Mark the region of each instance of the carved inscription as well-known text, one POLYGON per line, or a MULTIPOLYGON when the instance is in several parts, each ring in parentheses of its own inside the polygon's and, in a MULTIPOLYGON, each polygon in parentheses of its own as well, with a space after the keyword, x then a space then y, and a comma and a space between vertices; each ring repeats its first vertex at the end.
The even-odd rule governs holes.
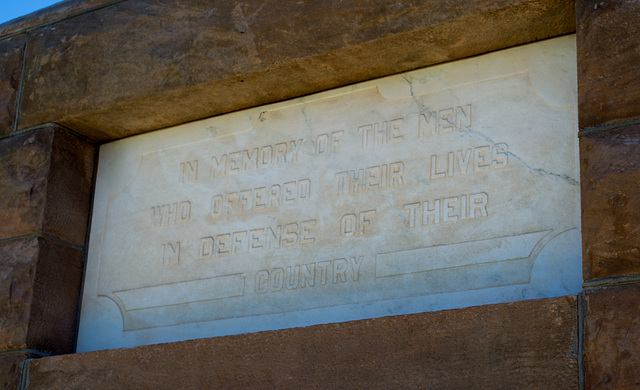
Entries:
MULTIPOLYGON (((408 185, 415 186, 414 178, 421 177, 430 181, 460 177, 507 168, 509 161, 509 146, 504 141, 492 144, 469 145, 452 151, 442 151, 439 147, 431 153, 424 153, 411 168, 402 160, 344 168, 333 174, 333 183, 312 184, 310 177, 251 187, 225 187, 228 191, 211 194, 207 215, 213 221, 231 221, 250 215, 261 215, 277 209, 295 208, 308 218, 286 223, 279 218, 271 219, 274 223, 229 230, 219 229, 214 233, 207 232, 199 237, 162 243, 162 266, 186 264, 194 260, 200 262, 217 261, 265 252, 274 252, 316 243, 319 232, 317 210, 299 207, 327 189, 338 199, 348 196, 354 199, 374 191, 397 191, 408 185)), ((217 179, 263 169, 278 169, 301 161, 301 157, 310 155, 320 158, 353 153, 353 140, 364 150, 376 148, 428 137, 436 137, 456 131, 463 131, 473 127, 471 103, 380 121, 374 121, 348 128, 320 133, 308 139, 300 138, 211 155, 210 178, 217 179), (420 130, 416 133, 408 132, 406 127, 415 122, 420 130)), ((424 199, 403 202, 397 206, 405 215, 404 219, 386 219, 378 207, 342 212, 335 222, 334 235, 345 240, 368 237, 380 227, 396 222, 398 229, 432 226, 453 222, 469 221, 490 216, 489 194, 485 191, 448 195, 426 186, 424 199)), ((255 274, 254 291, 261 294, 360 280, 360 267, 365 256, 358 256, 288 265, 259 270, 255 274)), ((186 223, 192 219, 193 202, 186 200, 151 207, 154 227, 166 227, 186 223)), ((179 174, 181 183, 198 183, 199 159, 180 162, 179 174)))
POLYGON ((291 266, 260 270, 256 273, 255 282, 255 293, 262 294, 269 292, 278 292, 290 290, 319 287, 329 284, 337 284, 351 282, 357 282, 360 277, 360 270, 365 256, 352 257, 327 260, 303 264, 298 264, 291 266))
MULTIPOLYGON (((399 200, 400 189, 408 185, 415 186, 415 178, 421 177, 431 182, 499 170, 508 167, 510 150, 506 142, 492 144, 469 145, 452 151, 442 151, 439 147, 431 153, 423 153, 410 167, 402 160, 353 167, 347 166, 333 174, 333 183, 327 182, 312 185, 311 177, 292 180, 283 180, 274 184, 249 187, 225 187, 226 191, 212 194, 207 208, 209 220, 225 224, 248 215, 272 215, 269 211, 295 209, 306 219, 285 222, 280 218, 270 219, 273 223, 226 230, 223 225, 214 232, 204 232, 201 237, 162 242, 162 267, 185 265, 195 260, 200 263, 225 261, 230 257, 236 258, 263 252, 272 253, 316 243, 319 232, 326 224, 318 226, 317 210, 299 207, 328 189, 337 200, 348 195, 356 203, 358 197, 373 192, 394 191, 399 200)), ((473 127, 471 103, 380 121, 374 121, 348 128, 320 133, 308 139, 300 138, 211 155, 209 179, 218 179, 264 169, 279 169, 301 161, 301 157, 310 155, 320 158, 353 153, 354 140, 365 150, 428 137, 436 137, 456 131, 463 131, 473 127), (415 122, 420 130, 416 133, 408 132, 406 127, 415 122)), ((336 237, 346 240, 369 237, 380 228, 396 222, 398 229, 432 226, 489 217, 491 208, 487 191, 478 191, 446 196, 436 188, 426 187, 423 199, 402 202, 397 206, 406 217, 402 219, 386 219, 378 207, 344 210, 334 222, 336 237)), ((298 264, 284 265, 255 271, 254 292, 261 294, 359 281, 364 255, 298 264)), ((188 223, 192 219, 194 206, 189 200, 151 206, 154 229, 188 223)), ((198 183, 199 158, 179 163, 180 183, 198 183)))
POLYGON ((223 194, 214 195, 211 201, 211 216, 217 218, 224 215, 229 216, 235 214, 241 214, 289 205, 307 201, 309 199, 311 190, 311 183, 309 179, 301 179, 301 180, 272 185, 268 187, 261 187, 223 194))
POLYGON ((191 202, 187 200, 183 201, 160 205, 152 207, 153 227, 169 226, 189 222, 191 215, 191 202))
POLYGON ((371 224, 371 218, 377 214, 376 210, 374 208, 373 210, 369 210, 358 213, 352 213, 346 214, 341 217, 340 224, 340 235, 344 238, 359 236, 365 235, 365 230, 367 226, 371 224))
POLYGON ((403 136, 401 132, 401 126, 404 120, 401 118, 400 118, 389 121, 384 121, 380 123, 376 123, 359 126, 357 130, 361 133, 362 139, 362 147, 363 149, 374 146, 386 145, 387 144, 399 142, 403 140, 403 136))
POLYGON ((336 173, 335 177, 337 184, 337 196, 341 195, 386 188, 403 185, 404 163, 401 161, 393 163, 377 165, 364 168, 355 169, 336 173))
POLYGON ((471 107, 471 103, 466 105, 447 108, 436 111, 432 111, 421 113, 419 117, 418 137, 424 137, 447 133, 452 131, 470 128, 472 126, 471 107))
POLYGON ((462 176, 473 173, 486 172, 492 169, 501 169, 506 167, 508 162, 508 146, 505 142, 492 145, 486 145, 449 152, 445 154, 435 154, 430 156, 430 179, 433 180, 457 176, 462 176))
POLYGON ((223 257, 245 253, 250 253, 267 250, 292 247, 296 245, 314 244, 313 228, 316 223, 315 219, 297 222, 293 222, 282 225, 262 227, 254 229, 248 230, 224 233, 213 236, 209 236, 201 237, 199 241, 199 254, 198 258, 201 260, 223 257))
POLYGON ((548 40, 546 49, 518 57, 525 47, 484 60, 477 58, 417 71, 263 107, 257 107, 101 146, 82 311, 94 316, 80 324, 79 346, 84 344, 88 334, 119 335, 115 327, 123 329, 120 345, 105 345, 101 336, 96 349, 136 345, 139 341, 160 342, 316 324, 527 299, 571 295, 580 292, 579 176, 576 165, 575 94, 555 87, 576 81, 561 58, 570 58, 575 43, 564 37, 564 44, 555 48, 548 40))
POLYGON ((180 263, 180 240, 175 242, 170 242, 162 245, 162 261, 161 266, 168 266, 178 264, 180 263))
POLYGON ((180 162, 180 183, 192 182, 196 182, 197 180, 198 164, 198 160, 194 160, 192 161, 180 162))
POLYGON ((341 139, 345 132, 341 130, 329 133, 323 134, 318 135, 315 140, 315 156, 328 156, 334 154, 338 151, 338 147, 341 139))
POLYGON ((248 109, 101 145, 100 150, 78 344, 80 351, 165 342, 453 308, 578 294, 581 290, 580 225, 574 76, 567 58, 575 58, 575 41, 563 36, 561 45, 546 39, 541 50, 529 51, 528 46, 401 74, 289 101, 248 109))
POLYGON ((246 149, 211 157, 211 178, 219 177, 229 175, 234 175, 253 170, 275 167, 282 165, 294 163, 298 160, 298 154, 304 140, 298 139, 254 148, 250 149, 246 149))
POLYGON ((442 222, 454 222, 488 216, 487 207, 488 201, 488 195, 484 192, 466 195, 452 196, 444 198, 404 204, 402 208, 408 212, 408 225, 411 229, 417 226, 425 226, 431 224, 438 224, 442 222))

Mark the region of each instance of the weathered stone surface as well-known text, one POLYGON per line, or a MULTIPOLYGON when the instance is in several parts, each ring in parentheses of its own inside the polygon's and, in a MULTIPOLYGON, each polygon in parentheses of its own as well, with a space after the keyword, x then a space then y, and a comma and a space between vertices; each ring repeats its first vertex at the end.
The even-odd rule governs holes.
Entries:
POLYGON ((16 98, 22 72, 23 54, 26 37, 22 35, 0 41, 0 136, 6 135, 12 132, 16 113, 16 98))
POLYGON ((127 0, 66 0, 54 4, 45 8, 7 22, 0 24, 0 38, 5 36, 19 33, 25 30, 33 29, 45 24, 49 24, 72 17, 78 14, 91 11, 98 8, 103 7, 122 2, 127 0))
POLYGON ((90 210, 94 169, 94 160, 96 152, 96 147, 86 141, 64 131, 56 130, 52 143, 52 152, 49 173, 47 177, 47 191, 42 230, 47 233, 80 246, 84 246, 88 217, 90 210))
POLYGON ((583 275, 585 280, 636 274, 640 274, 640 199, 638 195, 640 188, 640 126, 636 125, 615 130, 583 136, 580 140, 581 168, 581 185, 583 252, 583 275))
POLYGON ((640 17, 640 4, 634 1, 615 0, 611 1, 587 0, 585 1, 576 1, 578 58, 579 120, 580 128, 586 128, 640 117, 640 79, 637 75, 640 71, 640 24, 636 22, 640 17))
POLYGON ((81 250, 75 249, 50 240, 40 239, 40 250, 34 283, 34 287, 29 326, 26 343, 28 347, 42 351, 57 354, 69 353, 73 352, 75 326, 82 279, 83 264, 83 255, 81 250))
POLYGON ((57 353, 68 353, 72 352, 76 313, 82 275, 82 252, 44 238, 30 238, 0 242, 0 350, 28 348, 57 353))
POLYGON ((21 354, 0 356, 0 385, 5 390, 20 390, 20 382, 23 368, 22 365, 25 359, 25 355, 21 354))
POLYGON ((51 158, 51 146, 54 136, 54 132, 50 130, 44 130, 0 140, 0 190, 2 194, 0 198, 0 218, 3 222, 0 226, 0 238, 7 238, 37 232, 41 230, 46 202, 47 182, 51 158))
POLYGON ((219 2, 212 7, 209 1, 195 0, 167 3, 144 0, 132 0, 38 29, 31 39, 19 127, 23 128, 47 122, 60 123, 98 140, 114 139, 142 132, 386 75, 568 33, 574 30, 573 3, 559 0, 513 0, 489 3, 482 1, 467 2, 463 5, 456 1, 386 3, 378 0, 364 0, 346 3, 322 2, 285 3, 264 1, 247 3, 219 2))
POLYGON ((34 283, 39 251, 38 238, 30 238, 32 239, 14 240, 0 243, 0 350, 5 350, 25 348, 26 344, 33 294, 34 283))
POLYGON ((640 284, 633 284, 604 289, 586 294, 587 307, 585 349, 586 378, 585 389, 635 389, 640 387, 640 284))
POLYGON ((561 297, 548 299, 376 319, 158 345, 45 358, 31 361, 29 389, 134 388, 444 388, 576 388, 578 379, 576 352, 576 297, 561 297))
POLYGON ((89 209, 93 170, 94 147, 90 144, 54 127, 49 127, 41 130, 0 140, 0 221, 0 238, 6 238, 39 232, 46 233, 78 245, 83 245, 89 209))

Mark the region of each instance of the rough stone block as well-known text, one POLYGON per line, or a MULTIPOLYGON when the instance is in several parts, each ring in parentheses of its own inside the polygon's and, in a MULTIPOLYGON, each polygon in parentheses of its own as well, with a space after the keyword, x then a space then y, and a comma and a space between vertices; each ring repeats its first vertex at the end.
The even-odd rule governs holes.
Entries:
POLYGON ((23 367, 23 363, 25 360, 25 355, 21 354, 0 356, 0 385, 5 390, 19 390, 23 367))
POLYGON ((28 330, 28 324, 30 315, 35 275, 39 250, 37 237, 32 239, 14 240, 0 243, 0 350, 5 350, 25 348, 28 330))
POLYGON ((3 222, 0 226, 0 238, 7 238, 37 232, 41 230, 42 221, 44 217, 44 209, 46 204, 47 178, 49 171, 51 156, 51 145, 54 135, 53 131, 45 130, 0 140, 0 200, 0 218, 3 222))
POLYGON ((40 25, 54 23, 60 20, 69 18, 71 16, 87 12, 102 7, 121 2, 127 0, 66 0, 54 4, 45 8, 7 22, 0 25, 0 37, 18 33, 22 31, 36 28, 40 25))
POLYGON ((585 280, 627 275, 640 274, 640 199, 638 195, 640 179, 640 126, 632 126, 610 131, 583 136, 580 140, 581 170, 582 233, 583 237, 583 275, 585 280))
POLYGON ((587 294, 586 299, 587 305, 585 349, 586 353, 585 360, 586 368, 585 389, 635 389, 640 388, 640 315, 640 284, 635 284, 608 288, 587 294))
POLYGON ((0 350, 9 350, 27 348, 56 353, 68 353, 72 351, 76 314, 82 275, 82 251, 40 237, 5 241, 0 244, 0 350))
POLYGON ((636 1, 615 0, 611 1, 587 0, 576 2, 579 106, 579 118, 580 128, 586 128, 640 117, 640 79, 637 75, 640 71, 640 25, 637 21, 640 17, 640 4, 636 1))
POLYGON ((16 99, 22 73, 23 56, 26 39, 24 35, 14 37, 0 41, 0 136, 7 135, 13 130, 13 126, 16 114, 16 99))
POLYGON ((577 388, 578 376, 576 352, 576 298, 564 297, 375 319, 224 337, 43 358, 31 361, 29 389, 134 388, 378 388, 506 388, 577 388))
POLYGON ((89 211, 93 170, 94 147, 90 144, 54 127, 49 127, 42 130, 0 140, 0 225, 0 239, 41 232, 55 236, 77 245, 83 245, 89 211))
POLYGON ((47 179, 47 191, 42 230, 47 233, 77 245, 83 246, 87 229, 87 223, 90 210, 94 170, 95 146, 75 136, 63 131, 56 130, 52 143, 51 165, 47 179))
POLYGON ((131 0, 40 28, 31 36, 19 127, 24 128, 53 121, 79 131, 96 140, 108 140, 344 85, 572 32, 575 28, 573 2, 554 0, 510 0, 502 2, 471 1, 464 4, 449 0, 415 3, 368 0, 340 3, 324 1, 296 3, 245 2, 233 1, 212 3, 201 0, 166 2, 131 0))
POLYGON ((83 254, 81 250, 75 249, 50 240, 39 239, 40 252, 35 276, 33 296, 27 339, 27 347, 56 354, 73 352, 75 326, 82 279, 82 272, 83 254))

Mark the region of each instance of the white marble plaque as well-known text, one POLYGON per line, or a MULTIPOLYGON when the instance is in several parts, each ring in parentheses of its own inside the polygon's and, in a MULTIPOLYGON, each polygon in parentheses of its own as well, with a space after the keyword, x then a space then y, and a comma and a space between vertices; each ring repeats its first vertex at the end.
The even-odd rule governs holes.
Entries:
POLYGON ((84 351, 222 335, 571 294, 581 290, 581 256, 577 151, 575 38, 568 36, 330 91, 308 97, 230 114, 114 142, 101 147, 77 350, 84 351))

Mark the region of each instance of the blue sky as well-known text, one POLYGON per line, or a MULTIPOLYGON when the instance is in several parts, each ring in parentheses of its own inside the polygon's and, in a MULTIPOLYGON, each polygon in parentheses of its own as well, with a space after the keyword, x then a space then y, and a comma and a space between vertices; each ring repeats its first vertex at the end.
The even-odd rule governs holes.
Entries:
POLYGON ((59 0, 0 0, 0 24, 43 8, 61 1, 59 0))

